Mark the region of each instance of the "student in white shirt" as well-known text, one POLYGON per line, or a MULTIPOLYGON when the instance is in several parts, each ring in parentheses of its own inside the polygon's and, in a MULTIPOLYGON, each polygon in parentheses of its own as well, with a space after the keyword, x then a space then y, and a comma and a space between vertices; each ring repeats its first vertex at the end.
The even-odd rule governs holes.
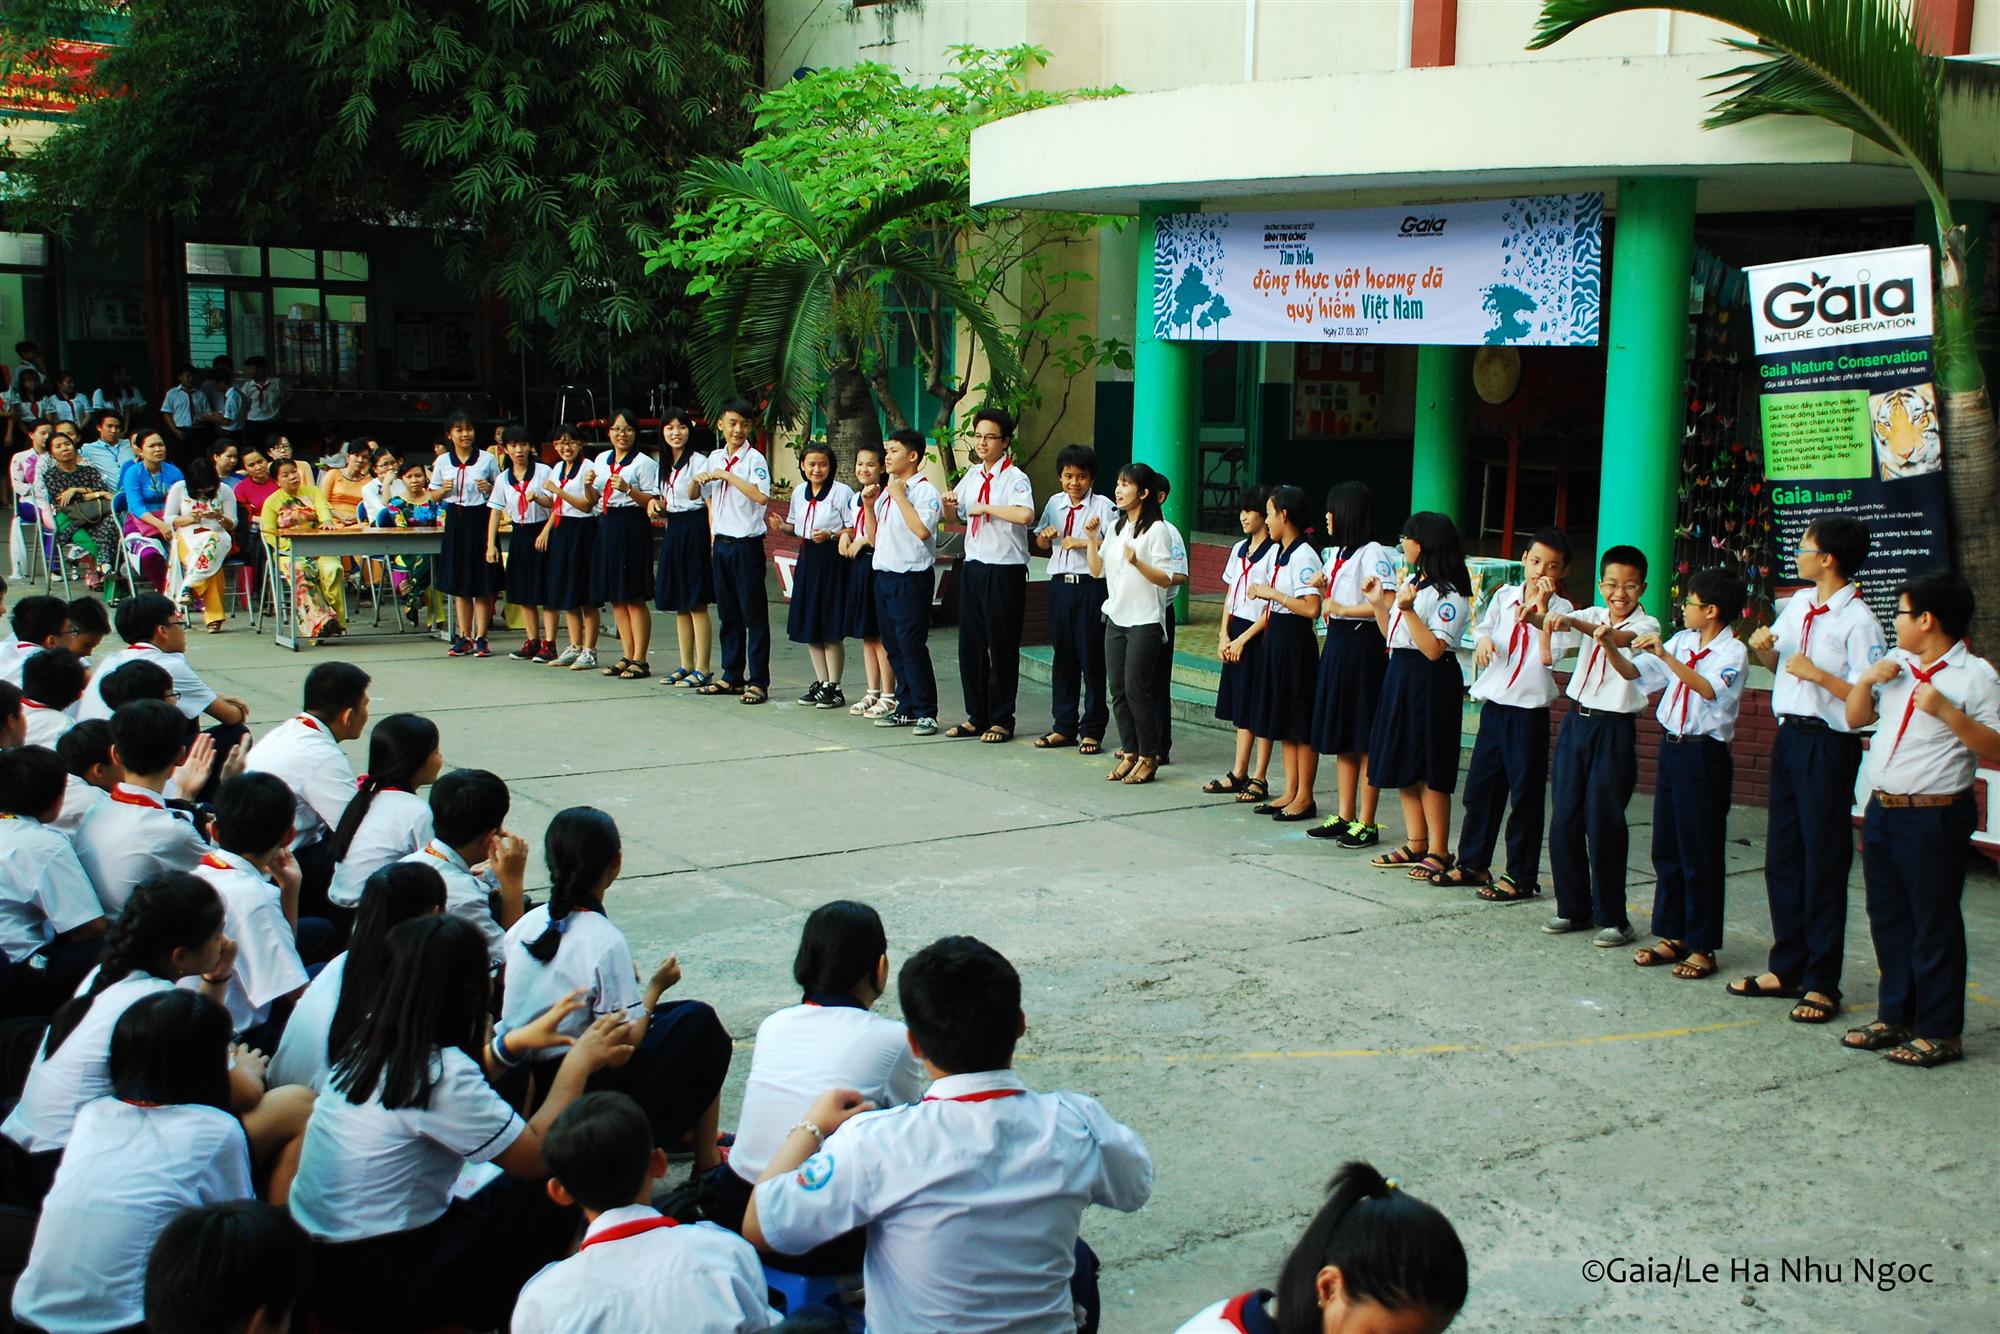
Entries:
POLYGON ((0 750, 9 749, 25 744, 27 725, 24 698, 20 689, 10 682, 0 681, 0 750))
POLYGON ((845 662, 846 583, 851 564, 840 556, 837 540, 859 507, 853 490, 834 476, 835 464, 831 447, 823 440, 810 440, 799 449, 802 482, 793 488, 786 516, 770 515, 772 532, 797 536, 799 542, 787 618, 787 635, 791 642, 805 645, 815 674, 811 687, 795 701, 799 706, 831 709, 848 707, 841 684, 845 662))
POLYGON ((578 1216, 545 1194, 541 1137, 597 1070, 631 1053, 619 1040, 623 1020, 607 1015, 567 1048, 541 1109, 526 1123, 489 1084, 486 1072, 566 1040, 555 1029, 575 1003, 559 1005, 539 1024, 516 1031, 499 1051, 488 1042, 489 960, 478 930, 448 914, 406 920, 389 935, 391 962, 379 996, 340 1055, 311 1116, 289 1205, 295 1218, 315 1240, 315 1309, 321 1320, 349 1329, 421 1329, 452 1323, 479 1329, 502 1329, 521 1284, 568 1248, 578 1216), (466 1164, 496 1163, 505 1174, 462 1198, 453 1190, 466 1164))
POLYGON ((0 753, 0 950, 8 964, 0 1011, 7 1017, 48 1014, 73 994, 82 977, 96 965, 108 922, 69 840, 55 825, 63 805, 68 774, 54 752, 32 744, 0 753))
MULTIPOLYGON (((1261 578, 1253 576, 1243 594, 1251 606, 1264 603, 1260 678, 1251 694, 1245 720, 1253 736, 1274 744, 1281 750, 1286 785, 1280 796, 1254 806, 1252 812, 1288 822, 1310 821, 1317 812, 1313 793, 1318 757, 1311 744, 1318 663, 1313 626, 1322 609, 1320 555, 1305 538, 1311 517, 1303 491, 1295 486, 1274 487, 1266 500, 1265 526, 1273 546, 1261 578)), ((1171 608, 1163 605, 1163 621, 1171 621, 1171 608)))
POLYGON ((419 792, 437 780, 444 764, 436 724, 417 714, 393 714, 376 721, 370 736, 368 767, 331 837, 328 853, 335 866, 327 897, 337 907, 352 911, 360 901, 363 884, 375 871, 420 850, 434 835, 429 803, 419 792))
POLYGON ((633 681, 650 676, 649 658, 651 627, 649 601, 655 587, 649 511, 659 489, 657 462, 638 449, 638 416, 627 408, 613 411, 608 429, 612 447, 592 463, 592 480, 601 498, 591 580, 593 599, 611 606, 623 654, 617 663, 600 671, 602 675, 633 681))
POLYGON ((244 400, 244 425, 254 439, 261 439, 281 430, 286 390, 282 379, 268 375, 268 361, 260 355, 245 359, 244 368, 246 378, 240 390, 244 400))
POLYGON ((972 441, 979 465, 968 469, 953 492, 943 498, 950 517, 965 521, 967 533, 958 574, 960 591, 959 656, 967 719, 944 732, 949 739, 976 736, 988 744, 1011 740, 1014 730, 1030 532, 1036 514, 1030 480, 1009 456, 1016 423, 1007 411, 990 405, 973 414, 972 441))
POLYGON ((51 422, 66 422, 81 429, 91 410, 90 399, 78 391, 74 374, 67 370, 57 370, 54 377, 53 391, 45 403, 45 419, 51 422))
POLYGON ((69 627, 69 606, 63 599, 46 595, 32 595, 16 600, 8 614, 12 635, 0 648, 0 678, 21 685, 23 665, 29 656, 46 648, 64 647, 65 633, 69 627))
POLYGON ((24 367, 16 373, 13 383, 0 398, 0 402, 10 409, 18 422, 25 427, 48 421, 46 388, 39 372, 30 367, 24 367))
POLYGON ((642 1108, 623 1094, 593 1091, 576 1100, 551 1126, 543 1146, 552 1200, 581 1207, 587 1225, 575 1255, 547 1266, 522 1289, 509 1326, 514 1334, 623 1334, 670 1324, 677 1334, 746 1334, 775 1326, 781 1317, 769 1304, 763 1268, 752 1246, 711 1222, 684 1224, 660 1214, 650 1203, 655 1184, 667 1172, 667 1159, 642 1108))
POLYGON ((503 828, 511 803, 506 783, 490 771, 461 769, 439 777, 433 785, 430 800, 434 831, 432 838, 402 861, 429 866, 441 875, 447 888, 446 913, 462 918, 481 932, 496 970, 505 960, 505 934, 524 914, 524 877, 527 854, 527 842, 503 828), (489 877, 475 874, 471 867, 487 864, 489 877))
POLYGON ((476 447, 476 427, 467 413, 457 412, 446 425, 451 447, 433 464, 426 499, 443 507, 443 547, 435 563, 434 588, 452 599, 454 632, 448 656, 491 656, 486 640, 491 601, 500 588, 500 568, 486 563, 488 503, 500 469, 493 456, 476 447))
MULTIPOLYGON (((1047 555, 1049 617, 1053 654, 1051 685, 1052 730, 1037 740, 1037 748, 1050 749, 1077 744, 1082 755, 1099 754, 1108 723, 1102 609, 1106 592, 1104 580, 1090 574, 1085 529, 1090 517, 1098 517, 1101 531, 1108 531, 1118 515, 1113 502, 1093 489, 1099 465, 1096 451, 1087 445, 1068 445, 1057 454, 1060 491, 1049 498, 1032 535, 1035 549, 1047 555)), ((1261 529, 1263 518, 1261 501, 1256 519, 1261 529)))
POLYGON ((1639 637, 1633 646, 1641 688, 1664 693, 1656 716, 1662 731, 1655 784, 1652 857, 1657 885, 1651 925, 1658 942, 1634 955, 1641 968, 1671 964, 1676 978, 1699 979, 1714 974, 1723 931, 1728 816, 1734 765, 1729 751, 1748 667, 1748 651, 1731 628, 1747 595, 1741 578, 1721 568, 1696 571, 1688 581, 1682 611, 1683 630, 1664 644, 1657 633, 1639 637))
POLYGON ((112 742, 110 724, 102 719, 76 724, 66 731, 54 747, 68 774, 62 812, 53 824, 73 841, 83 819, 97 803, 108 798, 108 794, 122 776, 111 756, 112 742))
POLYGON ((1210 1306, 1180 1326, 1175 1334, 1311 1334, 1355 1330, 1436 1334, 1452 1325, 1468 1294, 1468 1262, 1453 1225, 1433 1206, 1413 1197, 1367 1162, 1351 1161, 1343 1165, 1327 1186, 1326 1200, 1288 1256, 1273 1290, 1254 1289, 1210 1306))
POLYGON ((152 699, 125 704, 111 720, 113 739, 112 759, 125 775, 102 802, 95 804, 79 826, 74 840, 79 860, 90 878, 107 915, 117 916, 138 884, 164 871, 193 871, 210 847, 188 812, 167 806, 163 791, 188 753, 184 720, 172 705, 152 699))
POLYGON ((868 1228, 865 1280, 870 1323, 878 1328, 1064 1334, 1076 1329, 1071 1280, 1094 1286, 1095 1258, 1077 1235, 1083 1209, 1094 1203, 1130 1213, 1152 1193, 1152 1161, 1141 1139, 1085 1094, 1031 1092, 1010 1069, 1015 1041, 1025 1029, 1019 975, 996 950, 970 937, 947 937, 915 954, 899 972, 898 994, 910 1031, 910 1045, 935 1081, 923 1103, 876 1112, 855 1089, 829 1089, 790 1131, 764 1171, 744 1217, 744 1236, 762 1251, 798 1254, 859 1226, 868 1228))
POLYGON ((1120 471, 1113 498, 1120 517, 1107 533, 1099 515, 1085 521, 1086 557, 1090 574, 1106 579, 1105 622, 1107 678, 1121 741, 1118 763, 1107 776, 1112 781, 1139 784, 1153 780, 1162 750, 1154 692, 1158 656, 1166 652, 1165 617, 1170 615, 1172 588, 1187 580, 1170 569, 1170 540, 1160 512, 1158 475, 1144 463, 1133 463, 1120 471))
POLYGON ((707 500, 699 476, 707 470, 707 456, 691 444, 693 417, 687 410, 673 405, 660 413, 663 448, 659 464, 660 494, 650 509, 654 517, 664 518, 665 526, 655 579, 654 607, 675 616, 679 665, 666 679, 666 684, 698 688, 708 682, 713 659, 713 628, 709 608, 715 600, 711 534, 707 500))
POLYGON ((877 727, 912 727, 914 736, 936 735, 938 702, 936 679, 927 643, 934 590, 937 528, 942 515, 942 498, 922 470, 927 445, 920 433, 903 427, 889 433, 884 446, 885 482, 863 490, 860 503, 867 516, 867 540, 874 550, 874 592, 877 623, 897 687, 895 710, 873 719, 877 727))
POLYGON ((211 434, 211 409, 198 383, 198 374, 191 363, 183 363, 176 368, 177 384, 165 394, 160 408, 162 429, 173 443, 178 456, 190 456, 201 449, 211 434))
POLYGON ((1363 581, 1372 578, 1385 585, 1393 580, 1395 562, 1389 550, 1374 539, 1373 489, 1361 481, 1345 481, 1331 486, 1326 498, 1326 547, 1321 586, 1325 636, 1315 687, 1311 741, 1316 754, 1335 757, 1337 809, 1328 820, 1306 832, 1311 837, 1331 840, 1336 846, 1353 850, 1375 845, 1381 838, 1376 818, 1380 791, 1367 781, 1366 760, 1387 661, 1387 647, 1372 605, 1363 594, 1363 581))
MULTIPOLYGON (((507 930, 504 949, 504 994, 495 1037, 504 1039, 568 996, 580 996, 584 1007, 562 1024, 564 1035, 577 1038, 597 1018, 615 1014, 628 1023, 622 1040, 635 1049, 629 1061, 591 1077, 592 1089, 629 1093, 646 1110, 658 1143, 673 1145, 692 1139, 697 1174, 711 1171, 721 1162, 717 1142, 721 1090, 731 1055, 731 1040, 710 1006, 695 1000, 662 1005, 663 995, 681 979, 677 958, 669 955, 657 965, 642 987, 625 937, 609 916, 604 902, 623 867, 622 842, 616 823, 603 810, 575 806, 557 813, 544 836, 544 851, 551 884, 549 903, 522 914, 507 930)), ((521 1067, 519 1084, 536 1068, 562 1055, 552 1050, 521 1067)))
POLYGON ((1258 739, 1249 726, 1262 673, 1262 634, 1268 623, 1264 608, 1247 597, 1252 584, 1270 582, 1277 546, 1268 535, 1266 507, 1271 488, 1254 484, 1240 491, 1237 500, 1238 527, 1244 535, 1225 557, 1222 573, 1223 613, 1218 621, 1217 654, 1221 664, 1214 712, 1219 721, 1234 723, 1235 743, 1231 767, 1223 777, 1203 783, 1202 792, 1212 795, 1233 794, 1237 802, 1260 803, 1268 799, 1268 769, 1272 747, 1269 739, 1258 739))
POLYGON ((79 709, 78 718, 109 717, 112 711, 102 698, 100 682, 110 673, 131 660, 149 661, 163 667, 173 678, 177 707, 192 723, 205 714, 216 721, 208 730, 220 754, 226 756, 247 737, 248 706, 242 699, 218 693, 197 674, 187 659, 186 617, 168 596, 148 591, 121 602, 114 613, 114 627, 123 646, 97 666, 79 709))
POLYGON ((42 746, 53 750, 63 736, 76 725, 68 711, 80 698, 86 683, 85 669, 77 656, 65 649, 39 649, 25 660, 21 673, 26 744, 42 746))
POLYGON ((512 524, 506 541, 503 586, 507 602, 522 611, 526 642, 509 655, 516 660, 550 662, 555 661, 558 612, 550 604, 546 555, 537 543, 551 511, 538 500, 553 472, 535 457, 535 448, 525 427, 509 426, 502 432, 508 462, 499 475, 489 499, 487 554, 489 564, 501 561, 500 527, 504 519, 512 524))
POLYGON ((856 444, 853 460, 856 492, 853 515, 838 540, 838 552, 849 561, 845 633, 861 641, 866 687, 863 697, 847 708, 850 715, 875 719, 896 712, 896 682, 883 642, 875 598, 875 550, 869 535, 869 502, 864 496, 878 494, 886 474, 883 446, 869 441, 856 444))
POLYGON ((1990 667, 1973 657, 1964 639, 1974 612, 1974 595, 1962 577, 1947 571, 1914 578, 1897 590, 1896 649, 1859 676, 1848 697, 1846 720, 1851 730, 1881 724, 1868 752, 1865 787, 1870 790, 1862 830, 1866 904, 1880 976, 1876 1021, 1845 1034, 1849 1049, 1879 1051, 1899 1065, 1926 1069, 1961 1059, 1967 972, 1966 936, 1961 906, 1970 836, 1978 822, 1973 785, 1979 765, 2000 765, 2000 685, 1990 667))
POLYGON ((700 688, 703 694, 739 694, 746 705, 768 700, 770 640, 763 540, 771 477, 766 456, 750 443, 756 409, 740 397, 722 404, 715 426, 723 447, 709 454, 698 480, 709 491, 717 613, 720 619, 721 679, 700 688))
POLYGON ((173 989, 140 998, 118 1019, 109 1039, 110 1095, 83 1105, 42 1210, 28 1263, 13 1292, 15 1318, 53 1334, 127 1329, 143 1318, 146 1262, 155 1238, 182 1208, 254 1197, 249 1147, 243 1127, 230 1112, 230 1038, 228 1018, 203 996, 173 989))
POLYGON ((304 1314, 294 1314, 305 1295, 312 1260, 311 1241, 285 1210, 259 1200, 247 1199, 186 1209, 174 1217, 154 1242, 145 1269, 145 1327, 149 1334, 266 1334, 307 1328, 304 1314))
POLYGON ((297 807, 293 848, 303 876, 300 901, 308 915, 327 916, 327 896, 334 870, 332 838, 357 790, 354 772, 341 744, 360 738, 368 722, 370 676, 360 668, 345 662, 325 662, 315 665, 305 678, 302 694, 303 711, 273 728, 250 750, 246 770, 277 775, 293 790, 297 807))
MULTIPOLYGON (((728 1163, 710 1175, 703 1196, 705 1214, 727 1228, 738 1231, 753 1188, 797 1121, 827 1088, 852 1088, 876 1108, 917 1103, 927 1080, 902 1023, 872 1013, 888 982, 887 941, 881 919, 872 907, 848 900, 823 904, 806 919, 792 973, 803 994, 802 1003, 774 1012, 758 1027, 736 1135, 728 1163)), ((777 1263, 788 1272, 837 1276, 860 1271, 866 1236, 859 1230, 777 1263)))

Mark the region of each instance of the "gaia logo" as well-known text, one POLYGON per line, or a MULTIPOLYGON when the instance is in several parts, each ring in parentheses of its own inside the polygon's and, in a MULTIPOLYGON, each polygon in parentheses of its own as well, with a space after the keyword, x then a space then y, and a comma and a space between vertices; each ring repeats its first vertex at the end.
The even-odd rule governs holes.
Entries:
POLYGON ((1915 283, 1909 276, 1873 282, 1869 271, 1861 269, 1852 285, 1833 285, 1830 277, 1811 271, 1809 284, 1796 281, 1778 283, 1766 295, 1762 313, 1773 328, 1788 330, 1797 329, 1816 319, 1821 324, 1838 326, 1863 321, 1912 317, 1915 312, 1915 283))

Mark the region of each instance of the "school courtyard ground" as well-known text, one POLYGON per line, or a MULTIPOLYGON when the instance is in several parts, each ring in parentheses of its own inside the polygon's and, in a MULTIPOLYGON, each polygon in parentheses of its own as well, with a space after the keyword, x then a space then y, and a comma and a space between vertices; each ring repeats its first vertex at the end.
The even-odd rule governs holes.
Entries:
MULTIPOLYGON (((1540 934, 1549 902, 1499 907, 1407 880, 1196 789, 1227 766, 1228 734, 1181 724, 1163 780, 1142 788, 1105 783, 1108 758, 916 737, 791 704, 808 677, 803 655, 778 642, 773 703, 762 707, 496 659, 453 661, 418 637, 359 640, 294 656, 251 634, 238 614, 226 636, 193 636, 191 658, 211 683, 249 700, 258 731, 297 707, 299 682, 313 662, 340 656, 373 674, 372 712, 423 711, 439 722, 449 763, 497 770, 514 792, 509 826, 534 844, 557 809, 587 802, 611 811, 626 837, 626 872, 608 905, 643 960, 678 953, 685 995, 713 1002, 740 1045, 725 1095, 724 1125, 733 1124, 758 1021, 797 997, 788 966, 808 910, 838 896, 869 900, 888 923, 893 964, 940 934, 973 933, 1004 951, 1022 972, 1028 1028, 1016 1065, 1033 1086, 1083 1089, 1144 1134, 1157 1162, 1154 1200, 1136 1216, 1090 1211, 1084 1233, 1103 1258, 1106 1331, 1165 1332, 1216 1298, 1271 1281, 1338 1163, 1368 1158, 1453 1219, 1471 1256, 1471 1296, 1457 1328, 1520 1331, 1574 1323, 1676 1330, 1960 1330, 2000 1328, 1992 1151, 2000 1071, 2000 880, 1982 869, 1966 891, 1971 965, 1966 1062, 1926 1073, 1839 1048, 1839 1030, 1789 1024, 1784 1006, 1631 966, 1629 952, 1540 934)), ((1759 970, 1766 945, 1760 810, 1733 815, 1725 976, 1759 970)), ((1848 1006, 1861 1019, 1872 1015, 1874 971, 1856 863, 1848 941, 1848 1006)), ((1650 904, 1649 798, 1634 798, 1630 901, 1639 928, 1650 904)), ((950 722, 956 697, 953 631, 933 636, 950 722)), ((1046 718, 1045 688, 1025 685, 1020 728, 1031 736, 1046 718)), ((672 622, 657 620, 654 662, 672 664, 672 622)))

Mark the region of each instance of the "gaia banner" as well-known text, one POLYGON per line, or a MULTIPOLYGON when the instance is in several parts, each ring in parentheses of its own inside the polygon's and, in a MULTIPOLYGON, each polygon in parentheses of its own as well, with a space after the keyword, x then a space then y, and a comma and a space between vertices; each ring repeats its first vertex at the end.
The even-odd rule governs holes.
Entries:
POLYGON ((1578 194, 1361 210, 1167 214, 1155 219, 1154 337, 1164 340, 1375 342, 1387 344, 1584 346, 1598 343, 1602 241, 1602 194, 1578 194))
POLYGON ((1747 268, 1760 393, 1764 468, 1779 526, 1779 550, 1786 565, 1811 523, 1824 514, 1844 514, 1866 522, 1872 539, 1861 587, 1886 629, 1893 622, 1894 588, 1907 577, 1945 567, 1949 560, 1944 520, 1946 493, 1933 364, 1932 256, 1929 247, 1918 245, 1747 268))

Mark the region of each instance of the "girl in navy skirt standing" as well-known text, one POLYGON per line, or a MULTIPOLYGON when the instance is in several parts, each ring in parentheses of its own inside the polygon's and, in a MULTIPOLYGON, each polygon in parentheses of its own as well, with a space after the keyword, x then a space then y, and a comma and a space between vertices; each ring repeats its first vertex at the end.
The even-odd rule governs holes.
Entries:
POLYGON ((873 718, 894 714, 896 683, 883 643, 874 603, 874 548, 868 536, 866 508, 871 488, 880 488, 884 478, 883 446, 870 442, 857 445, 854 463, 857 496, 853 514, 838 541, 838 551, 849 560, 845 622, 845 634, 861 641, 867 687, 865 695, 849 707, 849 714, 873 718))
POLYGON ((1253 695, 1248 725, 1254 734, 1281 746, 1287 786, 1282 797, 1253 808, 1282 822, 1306 821, 1317 814, 1312 795, 1317 759, 1310 742, 1317 645, 1313 626, 1321 610, 1319 558, 1303 535, 1310 516, 1302 489, 1287 485, 1274 488, 1267 503, 1267 529, 1276 547, 1269 579, 1251 584, 1248 596, 1268 604, 1268 619, 1260 638, 1264 639, 1262 685, 1253 695))
POLYGON ((1237 722, 1234 764, 1228 775, 1204 784, 1203 792, 1212 795, 1234 793, 1238 802, 1261 802, 1268 799, 1267 773, 1271 750, 1270 741, 1257 741, 1248 723, 1254 712, 1251 697, 1260 686, 1262 634, 1266 622, 1263 605, 1249 598, 1251 585, 1269 580, 1277 545, 1269 539, 1265 512, 1269 489, 1253 485, 1239 494, 1239 521, 1244 537, 1231 551, 1224 565, 1225 613, 1219 628, 1218 656, 1222 663, 1215 710, 1218 720, 1237 722), (1251 768, 1254 747, 1255 771, 1251 768))
POLYGON ((692 415, 678 406, 665 409, 660 418, 664 446, 659 468, 661 476, 660 499, 653 505, 653 514, 665 517, 666 529, 659 557, 653 605, 675 615, 679 666, 664 679, 669 686, 700 687, 708 682, 714 637, 708 608, 714 599, 708 508, 698 475, 706 469, 706 455, 692 447, 692 415))
POLYGON ((476 447, 476 428, 468 414, 459 411, 448 420, 449 447, 437 459, 431 471, 427 499, 441 505, 443 518, 442 548, 436 564, 433 587, 453 600, 454 631, 448 656, 490 657, 487 635, 491 601, 500 588, 500 567, 487 562, 488 501, 500 470, 496 459, 476 447))
POLYGON ((1455 651, 1467 625, 1471 582, 1460 537, 1450 517, 1434 512, 1418 512, 1406 520, 1401 545, 1410 572, 1399 587, 1372 575, 1364 580, 1362 593, 1374 606, 1390 652, 1368 750, 1368 782, 1377 789, 1398 788, 1406 830, 1405 845, 1371 861, 1377 867, 1407 866, 1410 879, 1425 879, 1450 869, 1449 837, 1450 807, 1460 760, 1463 675, 1455 651))
POLYGON ((508 602, 522 611, 525 643, 510 655, 517 660, 551 662, 558 656, 555 644, 557 613, 548 606, 546 557, 537 544, 550 510, 538 501, 552 471, 537 458, 527 429, 516 425, 505 427, 502 438, 508 461, 490 495, 487 560, 492 565, 500 562, 499 528, 504 516, 512 525, 507 539, 504 587, 508 602))
POLYGON ((615 665, 602 669, 600 674, 635 681, 651 676, 648 661, 651 621, 647 600, 655 592, 649 508, 659 489, 656 461, 638 450, 638 415, 627 408, 612 412, 609 427, 612 448, 593 461, 591 478, 602 499, 592 574, 592 599, 611 604, 623 655, 615 665))
POLYGON ((1315 695, 1312 742, 1316 753, 1336 757, 1338 813, 1308 833, 1348 848, 1362 848, 1379 842, 1379 827, 1375 821, 1379 790, 1367 782, 1364 767, 1381 691, 1387 655, 1383 635, 1371 603, 1362 595, 1364 581, 1371 577, 1386 585, 1392 581, 1394 563, 1390 550, 1370 539, 1373 528, 1372 491, 1364 482, 1350 481, 1337 484, 1328 492, 1326 522, 1330 541, 1323 580, 1326 633, 1315 695))
POLYGON ((545 483, 542 499, 551 514, 535 544, 546 557, 545 574, 547 608, 563 613, 570 644, 552 665, 583 671, 597 667, 595 650, 600 628, 600 612, 592 593, 592 568, 597 539, 596 494, 580 436, 573 426, 558 427, 552 442, 559 461, 545 483))
POLYGON ((773 531, 791 533, 799 539, 787 628, 789 640, 806 645, 816 674, 812 687, 795 702, 800 705, 828 709, 847 707, 842 689, 848 561, 840 555, 837 540, 859 510, 854 491, 834 477, 835 463, 831 448, 823 441, 809 441, 799 454, 803 481, 792 492, 788 513, 782 521, 773 514, 768 521, 773 531))

